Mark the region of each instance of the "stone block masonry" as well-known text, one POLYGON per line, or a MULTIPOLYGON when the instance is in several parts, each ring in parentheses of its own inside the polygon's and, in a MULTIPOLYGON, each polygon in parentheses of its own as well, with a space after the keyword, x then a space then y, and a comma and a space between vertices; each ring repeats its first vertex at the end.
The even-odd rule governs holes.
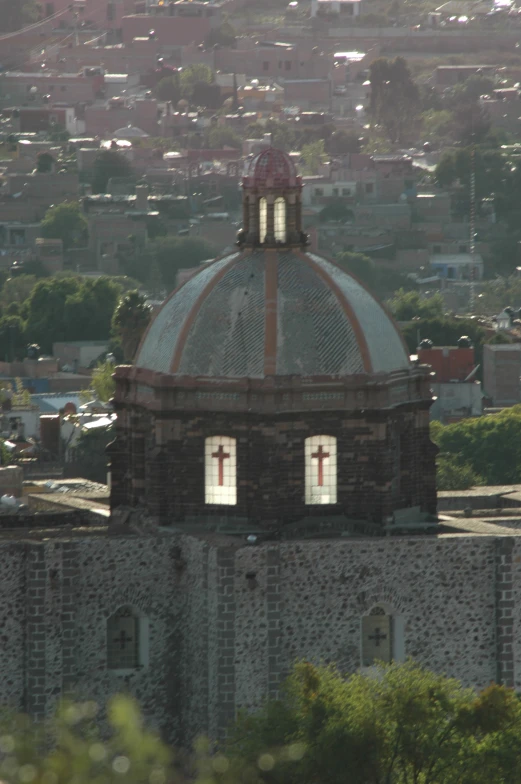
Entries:
POLYGON ((457 535, 274 541, 249 545, 240 539, 209 534, 200 537, 162 532, 142 536, 94 534, 0 543, 2 570, 0 574, 0 622, 3 666, 0 675, 0 704, 8 703, 39 718, 52 711, 63 693, 102 702, 118 691, 134 693, 150 722, 172 742, 187 744, 200 733, 223 738, 238 708, 257 709, 266 697, 277 698, 282 680, 297 659, 336 663, 344 673, 358 671, 361 659, 361 619, 376 603, 385 605, 402 637, 393 641, 395 656, 409 656, 434 670, 460 679, 466 684, 482 688, 494 680, 521 689, 521 539, 517 536, 457 535), (138 668, 124 671, 107 669, 107 619, 123 606, 130 606, 145 623, 147 656, 138 668))

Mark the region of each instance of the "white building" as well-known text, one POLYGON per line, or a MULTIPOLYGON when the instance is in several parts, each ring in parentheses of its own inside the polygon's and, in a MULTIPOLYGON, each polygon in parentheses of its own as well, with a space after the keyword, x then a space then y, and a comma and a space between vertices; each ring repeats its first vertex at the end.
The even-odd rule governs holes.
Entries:
POLYGON ((311 7, 311 17, 322 16, 327 16, 331 14, 338 14, 340 18, 346 18, 359 16, 361 11, 361 0, 312 0, 311 7))

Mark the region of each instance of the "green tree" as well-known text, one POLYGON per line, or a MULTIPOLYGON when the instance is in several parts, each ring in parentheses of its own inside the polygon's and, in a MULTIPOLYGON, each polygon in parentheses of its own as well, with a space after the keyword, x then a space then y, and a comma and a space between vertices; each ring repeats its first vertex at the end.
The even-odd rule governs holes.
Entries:
POLYGON ((93 280, 88 278, 80 282, 75 292, 69 293, 64 302, 63 318, 64 328, 69 340, 101 340, 108 339, 110 334, 113 314, 116 308, 121 292, 121 288, 117 283, 104 276, 93 280))
POLYGON ((454 122, 453 113, 447 109, 443 110, 436 110, 430 109, 422 113, 421 118, 423 130, 423 139, 434 144, 440 144, 447 141, 452 141, 452 137, 454 122))
POLYGON ((434 318, 443 316, 443 297, 439 294, 435 294, 434 296, 426 298, 421 296, 417 291, 407 291, 400 289, 395 294, 388 304, 395 317, 399 321, 409 321, 414 318, 434 318))
POLYGON ((463 688, 458 681, 428 671, 413 662, 379 667, 376 675, 355 674, 345 679, 332 667, 319 667, 304 662, 297 664, 289 678, 281 701, 268 703, 254 715, 240 717, 226 750, 231 772, 227 779, 269 784, 315 784, 324 780, 331 784, 398 784, 518 784, 521 779, 521 706, 513 690, 493 684, 479 693, 463 688))
POLYGON ((134 254, 121 259, 121 263, 127 274, 143 283, 148 281, 151 265, 155 264, 165 288, 170 292, 177 284, 177 275, 180 270, 197 267, 202 261, 214 258, 216 254, 216 248, 206 241, 198 237, 178 237, 169 235, 164 237, 160 237, 142 249, 137 248, 134 254))
POLYGON ((25 321, 17 315, 5 315, 0 318, 0 358, 4 361, 11 361, 24 358, 27 346, 26 327, 25 321))
POLYGON ((112 317, 121 293, 121 286, 105 277, 92 280, 71 276, 50 278, 39 281, 33 289, 27 304, 27 340, 38 342, 44 351, 50 353, 54 342, 66 340, 109 340, 112 317))
POLYGON ((418 116, 421 106, 419 90, 413 80, 406 61, 400 56, 391 61, 386 58, 379 58, 370 65, 371 98, 369 110, 375 122, 383 127, 392 142, 403 142, 418 116))
POLYGON ((110 701, 105 712, 93 701, 75 703, 68 701, 61 705, 54 718, 46 723, 32 721, 29 717, 5 712, 2 724, 2 737, 8 745, 9 752, 3 751, 0 763, 1 779, 9 784, 20 781, 20 773, 30 775, 33 782, 40 784, 52 780, 53 784, 69 784, 72 780, 77 784, 98 784, 118 781, 122 784, 140 784, 144 782, 172 781, 172 755, 157 734, 146 729, 138 707, 129 697, 115 696, 110 701))
POLYGON ((11 0, 0 0, 0 19, 2 19, 2 32, 8 32, 17 30, 25 25, 29 24, 37 19, 37 5, 35 0, 16 0, 16 3, 11 0))
POLYGON ((175 104, 181 99, 181 92, 179 75, 176 73, 164 77, 159 81, 154 90, 156 97, 161 101, 169 101, 175 104))
POLYGON ((240 149, 242 145, 242 139, 233 129, 225 126, 216 126, 209 129, 205 135, 206 139, 205 139, 207 146, 211 149, 221 149, 225 147, 240 149))
POLYGON ((450 108, 454 108, 463 104, 475 103, 482 95, 491 95, 495 87, 493 80, 482 75, 474 74, 468 78, 463 82, 456 85, 445 92, 443 98, 443 103, 450 108))
POLYGON ((460 455, 453 455, 439 454, 436 463, 436 467, 437 489, 441 491, 458 490, 465 490, 477 485, 482 485, 486 483, 469 465, 465 463, 460 455))
POLYGON ((325 161, 326 157, 325 150, 325 145, 323 140, 318 140, 304 145, 301 151, 302 169, 305 174, 311 175, 315 175, 319 173, 321 164, 325 161))
POLYGON ((66 202, 50 208, 46 213, 41 225, 41 236, 45 238, 62 239, 64 251, 75 246, 80 247, 85 244, 87 236, 87 222, 81 212, 80 206, 78 202, 66 202))
POLYGON ((521 479, 521 406, 515 406, 494 415, 463 420, 449 425, 438 425, 431 430, 431 437, 438 446, 441 454, 460 467, 470 471, 479 478, 478 483, 495 485, 520 483, 521 479))
POLYGON ((116 150, 104 150, 97 155, 93 163, 92 176, 92 189, 94 193, 106 193, 110 179, 115 178, 123 178, 132 177, 135 173, 131 164, 124 155, 116 150))
POLYGON ((37 159, 37 173, 47 173, 52 171, 55 161, 54 157, 48 152, 44 151, 38 154, 37 159))
POLYGON ((354 217, 353 211, 345 201, 338 199, 325 206, 319 213, 319 222, 325 222, 332 221, 345 222, 352 221, 354 217))
POLYGON ((5 310, 11 303, 16 303, 20 306, 27 301, 37 282, 36 276, 23 274, 19 276, 9 278, 4 284, 0 293, 0 309, 5 310))
POLYGON ((192 97, 195 85, 202 83, 209 85, 213 83, 213 73, 210 67, 202 63, 195 63, 182 69, 180 73, 180 84, 182 95, 189 99, 192 97))
POLYGON ((133 359, 142 337, 151 319, 151 308, 147 304, 144 296, 136 290, 126 293, 120 300, 113 316, 112 323, 113 333, 120 339, 125 360, 130 363, 133 359))
POLYGON ((82 391, 82 396, 87 402, 93 398, 95 398, 103 402, 108 402, 113 397, 115 390, 115 381, 113 377, 114 371, 114 363, 107 360, 97 364, 92 373, 88 389, 82 391))
POLYGON ((349 153, 356 153, 360 152, 361 144, 360 135, 355 132, 349 132, 341 130, 334 131, 328 141, 327 149, 329 153, 336 155, 341 155, 349 153))
POLYGON ((219 27, 212 28, 205 39, 205 47, 210 48, 216 45, 223 47, 231 47, 235 44, 237 33, 234 27, 228 21, 224 21, 219 27))
POLYGON ((365 284, 372 289, 375 287, 375 266, 373 261, 367 256, 361 253, 345 252, 336 255, 335 260, 339 264, 365 284))

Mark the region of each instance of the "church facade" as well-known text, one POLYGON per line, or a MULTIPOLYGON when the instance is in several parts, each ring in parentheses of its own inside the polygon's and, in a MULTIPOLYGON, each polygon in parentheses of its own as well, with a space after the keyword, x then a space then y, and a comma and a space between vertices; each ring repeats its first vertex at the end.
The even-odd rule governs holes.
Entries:
POLYGON ((110 448, 112 482, 110 519, 83 515, 0 518, 0 633, 3 667, 0 673, 0 700, 40 717, 51 711, 62 694, 104 702, 110 694, 127 690, 138 698, 148 719, 171 741, 188 744, 199 732, 222 738, 239 707, 254 708, 279 692, 281 682, 297 658, 334 662, 346 673, 409 656, 474 686, 486 686, 492 679, 521 689, 521 548, 516 527, 441 520, 436 516, 435 451, 429 439, 430 368, 411 364, 398 330, 388 313, 357 280, 328 260, 307 251, 301 213, 301 182, 289 157, 271 148, 252 160, 244 175, 244 220, 236 251, 206 265, 168 299, 145 335, 134 365, 116 369, 116 437, 110 448))

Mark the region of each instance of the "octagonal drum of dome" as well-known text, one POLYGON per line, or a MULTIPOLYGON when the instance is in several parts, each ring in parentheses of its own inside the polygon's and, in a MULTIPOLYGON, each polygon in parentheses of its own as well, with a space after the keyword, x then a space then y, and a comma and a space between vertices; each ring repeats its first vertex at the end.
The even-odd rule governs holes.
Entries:
POLYGON ((353 277, 332 262, 314 254, 292 249, 272 250, 255 249, 231 254, 209 263, 169 297, 150 326, 142 342, 135 361, 137 367, 163 373, 198 377, 259 378, 276 375, 339 376, 386 373, 409 368, 408 354, 396 324, 374 297, 353 277))

